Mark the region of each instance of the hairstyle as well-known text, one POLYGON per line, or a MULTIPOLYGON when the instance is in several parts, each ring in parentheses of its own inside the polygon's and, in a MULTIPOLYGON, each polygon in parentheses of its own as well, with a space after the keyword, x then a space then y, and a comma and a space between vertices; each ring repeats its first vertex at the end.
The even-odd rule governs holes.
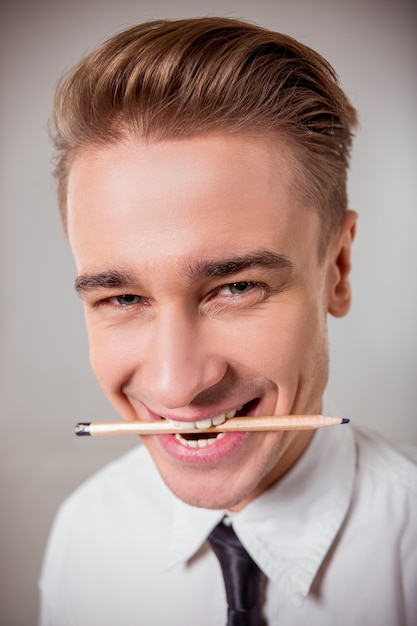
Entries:
POLYGON ((59 84, 55 96, 52 135, 56 151, 55 174, 57 178, 60 211, 66 229, 66 201, 68 176, 74 157, 84 149, 120 142, 130 136, 150 140, 182 139, 213 132, 235 133, 252 132, 274 133, 289 145, 294 158, 297 188, 303 201, 316 207, 322 218, 323 246, 340 222, 347 208, 346 178, 353 131, 357 123, 356 112, 340 87, 336 73, 327 61, 313 50, 288 36, 242 21, 214 17, 146 22, 128 29, 109 39, 80 62, 59 84))

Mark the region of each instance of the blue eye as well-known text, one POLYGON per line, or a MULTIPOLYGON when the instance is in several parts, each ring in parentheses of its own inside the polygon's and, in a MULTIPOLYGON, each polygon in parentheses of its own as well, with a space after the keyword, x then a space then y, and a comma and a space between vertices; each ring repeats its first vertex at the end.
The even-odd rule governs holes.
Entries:
POLYGON ((237 282, 226 285, 222 287, 219 291, 219 295, 242 295, 252 290, 256 285, 255 283, 246 281, 244 282, 237 282))
POLYGON ((142 301, 141 300, 141 296, 136 295, 132 294, 122 294, 124 295, 117 296, 110 298, 110 302, 111 301, 115 304, 117 304, 124 307, 131 306, 137 304, 142 301))

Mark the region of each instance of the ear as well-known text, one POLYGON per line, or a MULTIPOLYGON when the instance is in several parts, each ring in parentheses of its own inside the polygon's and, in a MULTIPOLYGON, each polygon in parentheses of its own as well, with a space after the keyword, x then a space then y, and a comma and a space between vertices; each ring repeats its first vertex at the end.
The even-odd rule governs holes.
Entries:
POLYGON ((351 259, 351 251, 356 229, 356 224, 358 216, 356 212, 349 210, 346 214, 342 224, 332 239, 329 248, 327 258, 327 282, 328 312, 336 317, 342 317, 348 313, 351 305, 351 288, 350 281, 351 259))

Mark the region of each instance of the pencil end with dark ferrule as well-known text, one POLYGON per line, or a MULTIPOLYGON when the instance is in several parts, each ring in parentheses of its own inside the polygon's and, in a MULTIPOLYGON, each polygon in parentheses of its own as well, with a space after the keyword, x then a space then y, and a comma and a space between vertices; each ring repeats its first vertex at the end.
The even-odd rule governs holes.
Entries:
POLYGON ((90 428, 91 422, 87 422, 85 423, 79 423, 75 425, 74 431, 77 436, 89 436, 91 435, 90 428))

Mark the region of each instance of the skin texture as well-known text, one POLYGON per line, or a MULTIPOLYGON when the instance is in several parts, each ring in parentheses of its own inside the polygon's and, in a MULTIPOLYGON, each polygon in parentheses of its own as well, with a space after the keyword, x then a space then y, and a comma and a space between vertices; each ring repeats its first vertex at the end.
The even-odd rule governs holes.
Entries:
MULTIPOLYGON (((71 169, 68 190, 68 232, 79 275, 77 286, 84 301, 93 369, 106 395, 125 420, 152 419, 199 420, 243 406, 252 415, 319 413, 328 376, 327 315, 345 316, 350 306, 350 253, 357 215, 350 210, 332 239, 325 257, 319 258, 320 221, 315 208, 302 206, 295 189, 291 155, 284 144, 264 137, 211 135, 184 140, 146 143, 129 139, 115 146, 100 147, 79 153, 71 169)), ((182 446, 172 435, 142 438, 168 487, 185 502, 208 508, 240 509, 274 483, 296 462, 311 440, 312 432, 230 433, 209 447, 195 450, 182 446)))

